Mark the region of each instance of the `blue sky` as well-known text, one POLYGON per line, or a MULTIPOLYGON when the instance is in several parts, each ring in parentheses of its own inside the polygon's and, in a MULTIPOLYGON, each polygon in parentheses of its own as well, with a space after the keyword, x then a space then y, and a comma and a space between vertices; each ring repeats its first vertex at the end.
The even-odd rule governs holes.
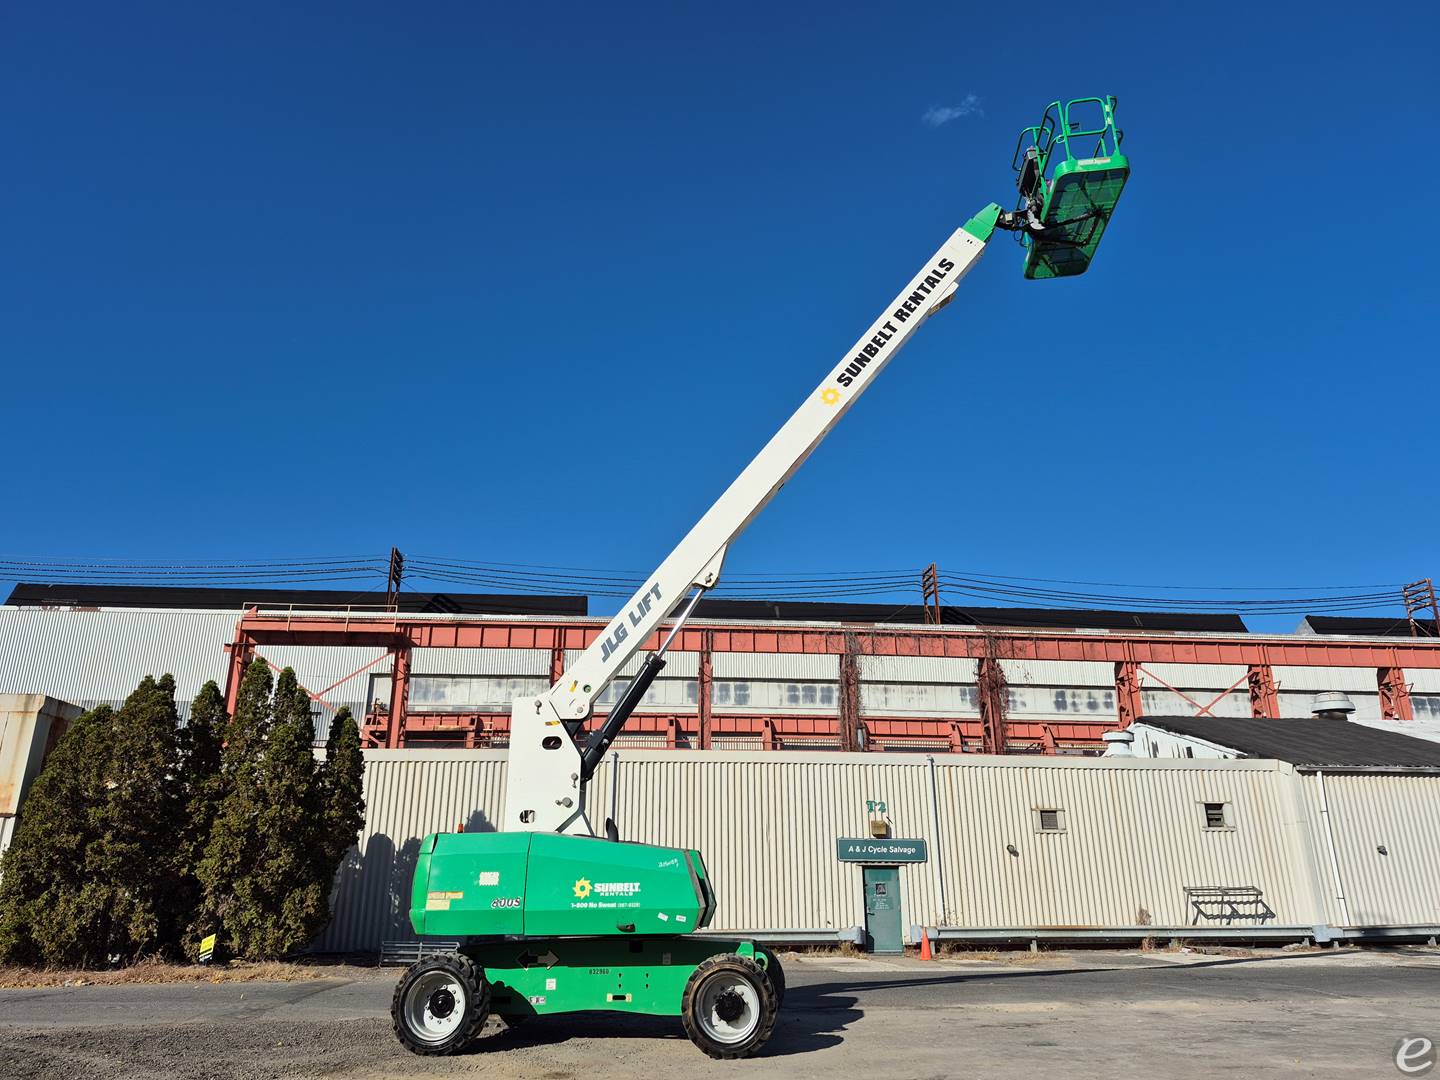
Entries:
POLYGON ((1424 194, 1434 177, 1435 8, 1241 5, 993 8, 808 5, 495 4, 10 5, 0 17, 0 88, 6 116, 0 304, 7 445, 3 555, 250 559, 405 549, 488 561, 631 569, 653 566, 952 229, 987 201, 1010 201, 1013 139, 1055 97, 1115 93, 1135 173, 1091 274, 1065 282, 1023 281, 1018 249, 1001 237, 944 315, 927 326, 733 550, 731 569, 824 571, 940 565, 1030 577, 1253 587, 1380 584, 1437 574, 1436 284, 1424 194))

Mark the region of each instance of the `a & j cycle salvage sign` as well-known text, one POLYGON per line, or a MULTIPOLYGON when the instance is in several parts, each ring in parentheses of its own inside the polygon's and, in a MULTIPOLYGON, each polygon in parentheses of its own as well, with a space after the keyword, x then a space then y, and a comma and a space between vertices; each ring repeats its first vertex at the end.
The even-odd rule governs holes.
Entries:
POLYGON ((837 857, 840 861, 886 863, 921 863, 927 861, 927 848, 925 839, 906 839, 838 838, 836 842, 837 857))

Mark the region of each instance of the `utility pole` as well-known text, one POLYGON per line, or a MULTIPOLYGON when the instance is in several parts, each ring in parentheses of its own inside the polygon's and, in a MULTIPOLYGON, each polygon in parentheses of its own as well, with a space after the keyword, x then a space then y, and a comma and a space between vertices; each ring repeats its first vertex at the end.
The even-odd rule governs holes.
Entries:
POLYGON ((398 606, 400 592, 404 569, 404 556, 397 548, 392 546, 389 561, 389 568, 386 597, 386 606, 388 610, 395 610, 398 606))
POLYGON ((1403 586, 1402 596, 1412 637, 1440 635, 1440 608, 1432 579, 1426 578, 1403 586), (1415 616, 1428 607, 1433 620, 1432 627, 1427 630, 1415 616))
POLYGON ((840 687, 838 725, 838 746, 841 751, 858 751, 864 749, 861 738, 861 709, 860 690, 861 676, 858 659, 860 648, 858 636, 847 629, 844 635, 844 649, 840 661, 840 687))
POLYGON ((924 604, 924 623, 931 625, 941 625, 941 613, 937 565, 932 562, 922 573, 921 581, 924 604))
POLYGON ((1000 639, 993 632, 984 635, 984 653, 977 661, 976 677, 978 701, 982 730, 982 752, 988 754, 1006 754, 1009 745, 1008 708, 1009 691, 1006 677, 1000 661, 1000 639))

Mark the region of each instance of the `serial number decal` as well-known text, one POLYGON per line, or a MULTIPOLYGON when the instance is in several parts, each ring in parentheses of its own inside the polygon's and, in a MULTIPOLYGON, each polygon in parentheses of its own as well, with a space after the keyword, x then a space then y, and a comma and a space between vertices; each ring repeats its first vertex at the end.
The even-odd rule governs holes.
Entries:
POLYGON ((492 900, 490 906, 492 909, 513 908, 520 908, 523 900, 519 897, 501 897, 492 900))
POLYGON ((588 973, 591 975, 610 975, 610 969, 606 968, 591 968, 588 973))

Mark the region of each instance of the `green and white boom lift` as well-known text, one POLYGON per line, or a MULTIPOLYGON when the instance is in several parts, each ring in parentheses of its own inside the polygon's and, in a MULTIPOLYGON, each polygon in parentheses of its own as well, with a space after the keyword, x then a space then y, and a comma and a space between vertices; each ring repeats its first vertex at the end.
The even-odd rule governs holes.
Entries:
POLYGON ((437 833, 423 838, 413 878, 410 920, 417 935, 462 939, 459 951, 431 955, 407 969, 393 994, 393 1027, 402 1044, 421 1054, 455 1054, 473 1041, 492 1012, 511 1024, 529 1016, 599 1010, 681 1017, 690 1038, 712 1058, 741 1058, 755 1053, 771 1035, 786 984, 774 954, 752 941, 696 936, 715 917, 718 899, 699 851, 619 841, 613 821, 596 837, 588 816, 587 785, 610 746, 667 661, 664 654, 702 596, 718 582, 728 547, 788 480, 922 323, 947 304, 998 228, 1015 232, 1026 249, 1026 278, 1077 276, 1088 268, 1129 172, 1114 122, 1114 97, 1050 104, 1040 124, 1024 130, 1014 161, 1020 198, 1014 211, 989 204, 950 236, 553 687, 539 696, 515 699, 512 709, 506 800, 498 833, 437 833), (678 608, 680 612, 597 731, 581 734, 597 700, 623 666, 678 608), (1096 138, 1100 145, 1089 157, 1076 157, 1070 141, 1096 138), (1072 111, 1099 115, 1088 127, 1072 122, 1072 111))

